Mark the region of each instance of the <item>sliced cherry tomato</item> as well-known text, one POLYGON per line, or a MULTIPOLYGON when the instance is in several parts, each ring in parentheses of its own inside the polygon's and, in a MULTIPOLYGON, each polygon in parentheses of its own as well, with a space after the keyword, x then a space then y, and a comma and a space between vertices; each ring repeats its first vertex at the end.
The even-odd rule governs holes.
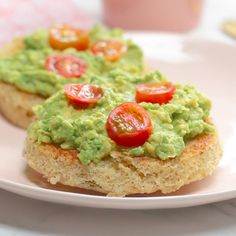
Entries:
POLYGON ((89 42, 88 32, 87 31, 78 29, 66 24, 59 24, 50 30, 49 38, 49 42, 52 48, 59 50, 63 50, 67 48, 72 47, 76 48, 78 50, 85 50, 88 48, 89 42))
POLYGON ((163 83, 151 84, 143 84, 137 85, 136 90, 136 101, 140 103, 141 102, 146 102, 162 104, 168 103, 172 98, 174 93, 175 93, 175 87, 172 83, 166 82, 161 82, 163 83))
POLYGON ((66 96, 72 104, 73 105, 77 108, 86 108, 90 105, 94 105, 103 95, 103 91, 99 86, 90 84, 69 84, 64 87, 64 91, 66 96))
POLYGON ((138 104, 134 102, 127 102, 120 105, 111 111, 106 123, 106 129, 109 137, 119 145, 126 147, 133 147, 143 145, 147 141, 149 137, 152 132, 152 126, 151 121, 147 112, 143 107, 138 104))
POLYGON ((104 58, 109 61, 113 62, 118 60, 126 51, 127 49, 125 44, 121 42, 112 40, 99 40, 101 41, 97 41, 91 48, 91 51, 96 55, 104 58))
POLYGON ((45 63, 45 67, 46 69, 62 76, 66 78, 74 78, 72 77, 78 78, 80 77, 86 72, 87 66, 86 62, 79 58, 69 55, 57 54, 55 55, 51 55, 46 58, 45 63))

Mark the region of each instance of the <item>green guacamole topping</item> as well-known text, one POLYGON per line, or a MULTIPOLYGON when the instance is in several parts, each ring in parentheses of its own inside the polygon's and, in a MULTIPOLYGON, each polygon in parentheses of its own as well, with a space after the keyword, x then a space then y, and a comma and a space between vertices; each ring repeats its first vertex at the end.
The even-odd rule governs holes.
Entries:
POLYGON ((191 138, 205 132, 214 132, 213 126, 205 122, 206 118, 208 117, 211 106, 210 100, 199 92, 191 85, 176 85, 176 92, 172 100, 168 103, 164 105, 145 103, 140 103, 147 111, 152 121, 153 131, 147 142, 142 146, 134 148, 122 148, 116 145, 108 136, 106 132, 105 125, 108 116, 112 109, 124 102, 129 101, 134 101, 136 83, 155 83, 167 81, 159 72, 154 72, 144 76, 131 75, 117 70, 107 73, 107 77, 101 76, 95 76, 91 78, 91 83, 99 85, 103 88, 104 94, 95 107, 88 108, 83 110, 77 110, 69 103, 64 94, 63 89, 47 100, 43 105, 39 106, 35 109, 37 116, 37 121, 32 124, 29 129, 29 135, 35 140, 41 143, 52 143, 57 145, 64 149, 74 149, 78 150, 78 157, 84 165, 93 162, 97 163, 103 158, 108 157, 111 152, 117 150, 127 153, 132 156, 136 156, 145 155, 164 160, 178 157, 185 147, 187 141, 191 138))
POLYGON ((49 97, 68 83, 89 83, 92 77, 96 75, 105 75, 114 69, 119 68, 130 73, 139 74, 143 72, 143 57, 141 49, 131 41, 124 39, 122 31, 118 29, 108 30, 100 26, 95 26, 89 31, 89 36, 91 44, 101 39, 112 39, 122 41, 127 44, 128 48, 127 52, 123 55, 121 59, 116 62, 110 62, 106 61, 102 58, 93 55, 89 50, 85 51, 78 51, 75 49, 71 48, 61 51, 53 50, 50 46, 48 40, 48 30, 39 30, 33 34, 24 38, 24 48, 13 55, 0 60, 0 80, 12 84, 21 90, 27 92, 40 95, 44 97, 49 97), (88 68, 85 74, 83 74, 81 78, 73 78, 67 79, 45 69, 45 58, 48 56, 54 54, 63 54, 76 56, 84 60, 87 64, 88 68))

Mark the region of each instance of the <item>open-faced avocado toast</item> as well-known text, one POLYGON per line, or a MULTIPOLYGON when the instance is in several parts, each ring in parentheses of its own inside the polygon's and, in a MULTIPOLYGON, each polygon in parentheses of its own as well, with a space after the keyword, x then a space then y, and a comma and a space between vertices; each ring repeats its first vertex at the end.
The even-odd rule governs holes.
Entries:
POLYGON ((73 186, 97 191, 112 196, 123 196, 139 193, 152 193, 158 191, 165 193, 170 193, 189 183, 203 178, 211 174, 218 164, 222 153, 216 130, 209 116, 211 105, 210 100, 190 85, 174 85, 166 80, 159 72, 150 73, 145 76, 131 75, 116 69, 108 74, 112 80, 103 82, 101 77, 94 77, 90 84, 69 84, 55 94, 42 105, 36 108, 37 120, 31 124, 28 130, 28 136, 25 143, 24 156, 30 166, 45 177, 52 184, 61 183, 65 185, 73 186))
POLYGON ((108 30, 100 26, 95 26, 89 31, 82 30, 66 25, 58 25, 48 30, 39 30, 32 34, 21 39, 16 40, 9 46, 2 50, 0 57, 0 110, 5 117, 18 126, 23 127, 27 127, 34 117, 32 106, 43 103, 42 102, 68 83, 89 83, 92 77, 98 75, 105 75, 115 68, 119 68, 130 73, 143 73, 143 57, 141 49, 131 41, 124 39, 122 31, 118 29, 108 30))

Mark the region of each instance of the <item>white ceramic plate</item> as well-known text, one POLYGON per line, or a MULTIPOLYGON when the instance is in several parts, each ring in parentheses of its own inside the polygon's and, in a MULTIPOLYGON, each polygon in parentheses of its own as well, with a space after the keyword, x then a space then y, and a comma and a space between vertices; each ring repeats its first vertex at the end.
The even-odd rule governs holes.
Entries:
POLYGON ((0 151, 1 155, 0 162, 0 188, 25 196, 37 199, 79 206, 107 208, 130 209, 146 209, 183 207, 204 204, 219 201, 236 197, 236 104, 236 44, 232 45, 201 39, 194 39, 173 35, 148 34, 136 33, 128 35, 143 47, 148 62, 152 67, 161 70, 172 82, 190 83, 194 84, 202 91, 212 98, 213 105, 212 115, 219 130, 224 149, 224 155, 219 167, 212 176, 183 188, 178 192, 168 196, 159 195, 123 198, 116 198, 93 195, 77 189, 69 188, 65 189, 59 185, 54 187, 50 186, 37 175, 26 167, 26 164, 22 157, 22 149, 25 136, 25 132, 7 123, 4 119, 0 119, 0 151))

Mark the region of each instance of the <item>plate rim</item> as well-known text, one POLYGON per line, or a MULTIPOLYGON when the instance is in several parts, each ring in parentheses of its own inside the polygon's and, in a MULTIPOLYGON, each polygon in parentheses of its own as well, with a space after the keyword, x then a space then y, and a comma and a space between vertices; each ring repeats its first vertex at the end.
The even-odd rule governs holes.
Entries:
POLYGON ((236 197, 236 189, 227 191, 209 193, 207 194, 198 194, 195 197, 194 194, 171 196, 162 196, 140 197, 118 197, 102 196, 79 193, 67 192, 50 189, 43 188, 36 186, 32 186, 24 184, 15 183, 14 181, 4 180, 0 179, 0 188, 12 193, 22 196, 48 202, 65 204, 70 205, 93 208, 114 209, 157 209, 179 208, 202 205, 231 199, 236 197), (70 201, 65 203, 64 198, 70 197, 70 201), (18 191, 15 189, 19 189, 18 191))

